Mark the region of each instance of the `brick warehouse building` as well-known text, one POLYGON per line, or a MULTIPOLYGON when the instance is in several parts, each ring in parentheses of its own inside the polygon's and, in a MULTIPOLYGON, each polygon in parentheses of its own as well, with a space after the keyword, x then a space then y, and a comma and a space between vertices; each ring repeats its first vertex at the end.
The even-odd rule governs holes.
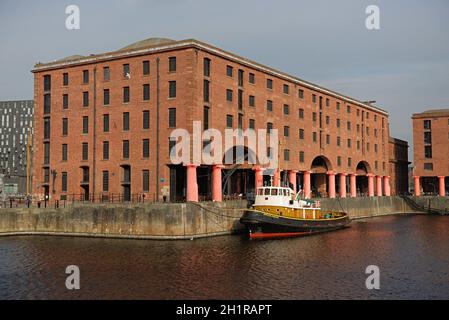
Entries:
POLYGON ((419 196, 421 192, 428 193, 437 193, 441 196, 445 196, 448 192, 449 182, 449 109, 436 109, 414 114, 412 115, 413 127, 414 161, 414 170, 413 174, 415 195, 419 196))
POLYGON ((223 132, 225 128, 279 129, 279 170, 274 173, 274 184, 290 182, 295 189, 302 189, 306 197, 325 196, 390 195, 390 162, 388 113, 368 103, 364 103, 254 62, 196 40, 175 41, 166 39, 150 38, 110 53, 86 56, 73 56, 45 64, 39 63, 34 67, 35 83, 34 191, 60 200, 77 194, 86 198, 100 194, 105 198, 120 194, 125 200, 144 195, 148 199, 160 199, 165 196, 173 201, 207 199, 221 201, 223 195, 230 196, 248 193, 268 179, 260 166, 247 164, 217 166, 174 165, 170 162, 169 149, 174 143, 169 141, 169 133, 176 128, 184 128, 191 132, 194 120, 202 121, 204 128, 215 128, 223 132))

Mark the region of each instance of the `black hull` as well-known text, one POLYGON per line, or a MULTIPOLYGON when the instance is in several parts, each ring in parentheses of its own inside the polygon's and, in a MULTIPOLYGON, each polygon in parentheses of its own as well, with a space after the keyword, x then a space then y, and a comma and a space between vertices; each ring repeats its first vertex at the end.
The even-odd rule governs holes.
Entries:
POLYGON ((246 211, 239 221, 248 228, 250 235, 255 234, 262 234, 273 235, 280 234, 303 235, 312 234, 337 230, 345 227, 350 221, 347 216, 337 219, 304 220, 285 218, 280 216, 276 217, 269 216, 255 211, 246 211))

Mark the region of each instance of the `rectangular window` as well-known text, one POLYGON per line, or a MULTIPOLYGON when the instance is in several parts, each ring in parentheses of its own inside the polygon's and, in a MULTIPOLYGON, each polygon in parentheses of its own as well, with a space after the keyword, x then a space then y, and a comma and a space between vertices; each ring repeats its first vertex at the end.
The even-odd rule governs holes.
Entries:
POLYGON ((61 177, 61 192, 67 192, 67 172, 62 172, 61 177))
POLYGON ((238 71, 238 86, 243 87, 244 77, 244 71, 240 69, 238 71))
POLYGON ((238 114, 238 129, 243 129, 243 116, 242 114, 238 114))
POLYGON ((47 142, 45 142, 44 145, 44 164, 46 165, 50 164, 50 144, 47 142))
POLYGON ((314 112, 312 114, 312 121, 315 122, 317 121, 317 114, 318 113, 314 112))
POLYGON ((103 80, 105 81, 109 81, 110 79, 110 70, 108 66, 104 67, 103 68, 103 80))
POLYGON ((290 150, 288 149, 284 149, 284 159, 285 161, 289 161, 290 159, 290 150))
POLYGON ((341 156, 337 156, 337 166, 341 166, 341 156))
POLYGON ((142 188, 144 192, 148 192, 149 190, 149 170, 143 170, 142 173, 142 188))
POLYGON ((89 92, 83 92, 83 107, 88 107, 89 105, 89 92))
POLYGON ((360 141, 357 141, 356 144, 357 150, 360 150, 360 141))
POLYGON ((255 96, 251 95, 249 97, 249 106, 254 107, 255 107, 255 96))
POLYGON ((253 119, 249 119, 249 129, 255 129, 255 120, 253 119))
POLYGON ((233 128, 233 116, 231 115, 227 115, 226 118, 226 124, 227 128, 233 128))
POLYGON ((304 109, 300 108, 299 111, 299 117, 300 119, 304 119, 304 109))
POLYGON ((110 90, 108 89, 104 89, 103 92, 103 105, 109 105, 110 103, 110 90))
POLYGON ((226 99, 228 102, 232 102, 233 98, 233 91, 231 89, 227 89, 226 92, 226 99))
POLYGON ((83 70, 83 84, 87 84, 89 81, 89 71, 87 70, 83 70))
POLYGON ((330 136, 328 133, 326 136, 326 144, 330 144, 330 136))
POLYGON ((255 84, 255 74, 253 73, 249 73, 249 83, 251 84, 255 84))
POLYGON ((303 89, 299 89, 298 92, 298 98, 300 99, 304 99, 304 90, 303 89))
POLYGON ((103 141, 103 160, 108 160, 109 158, 109 141, 103 141))
POLYGON ((337 146, 340 147, 341 145, 341 139, 338 135, 337 140, 337 146))
POLYGON ((431 120, 425 120, 423 121, 424 129, 427 130, 431 130, 431 120))
POLYGON ((82 160, 88 160, 88 144, 89 143, 86 142, 82 143, 82 160))
POLYGON ((204 102, 209 102, 210 96, 209 98, 210 92, 210 81, 205 79, 203 82, 203 98, 204 102))
POLYGON ((44 91, 50 91, 51 89, 51 77, 50 75, 46 75, 43 77, 44 81, 44 91))
POLYGON ((299 154, 299 161, 300 163, 304 163, 304 151, 300 151, 299 154))
POLYGON ((243 90, 240 90, 239 88, 238 93, 238 109, 241 110, 243 109, 243 90))
POLYGON ((44 114, 49 114, 51 111, 51 95, 49 94, 44 94, 44 114))
POLYGON ((313 132, 312 135, 312 139, 315 144, 317 141, 317 132, 313 132))
POLYGON ((143 139, 143 145, 142 143, 143 153, 143 158, 149 158, 149 153, 150 153, 149 149, 150 145, 149 143, 149 139, 143 139))
POLYGON ((351 148, 351 139, 347 139, 347 147, 350 148, 351 148))
POLYGON ((176 149, 177 148, 173 149, 176 145, 177 140, 173 138, 169 138, 169 156, 171 156, 172 155, 172 151, 173 151, 173 155, 177 155, 176 154, 176 149))
POLYGON ((88 122, 89 124, 88 116, 83 116, 82 123, 83 124, 82 131, 83 134, 87 134, 88 132, 88 122))
POLYGON ((433 163, 424 163, 424 170, 427 170, 432 171, 433 169, 433 163))
POLYGON ((149 75, 150 73, 150 63, 147 59, 146 61, 143 61, 142 64, 143 75, 146 76, 144 75, 149 75))
POLYGON ((284 135, 285 137, 289 137, 289 127, 288 126, 284 126, 284 135))
POLYGON ((103 132, 109 132, 109 114, 104 114, 103 117, 103 132))
POLYGON ((337 128, 340 128, 340 119, 336 119, 336 124, 337 128))
POLYGON ((68 145, 66 144, 62 144, 62 161, 67 161, 68 157, 68 145))
POLYGON ((325 103, 326 107, 329 107, 330 106, 330 102, 329 98, 326 98, 325 103))
POLYGON ((50 139, 50 118, 44 118, 44 139, 50 139))
POLYGON ((289 85, 285 84, 283 86, 283 93, 285 94, 289 94, 289 85))
POLYGON ((283 110, 284 115, 289 115, 289 105, 285 104, 284 103, 283 110))
POLYGON ((169 98, 176 98, 176 81, 169 81, 169 98))
POLYGON ((68 118, 63 118, 62 121, 62 134, 63 136, 67 136, 68 134, 68 118))
POLYGON ((376 154, 378 151, 378 145, 376 144, 374 144, 374 150, 376 154))
POLYGON ((128 87, 123 87, 123 103, 129 103, 130 99, 130 88, 128 87))
POLYGON ((351 167, 352 165, 352 158, 349 157, 348 160, 348 167, 351 167))
POLYGON ((316 99, 317 101, 316 97, 316 94, 312 94, 312 103, 315 104, 316 104, 316 99))
POLYGON ((432 142, 432 135, 431 131, 426 131, 428 132, 424 132, 424 143, 429 144, 433 143, 432 142))
POLYGON ((176 126, 176 108, 169 108, 169 127, 171 128, 175 128, 176 126))
POLYGON ((124 112, 123 115, 123 131, 129 131, 129 112, 124 112))
POLYGON ((299 139, 302 140, 304 139, 304 129, 299 129, 299 139))
POLYGON ((177 67, 176 58, 177 57, 169 57, 169 72, 176 72, 177 67))
POLYGON ((229 77, 233 77, 233 67, 228 65, 226 69, 226 75, 229 77))
POLYGON ((142 126, 144 130, 149 129, 150 127, 150 112, 149 110, 145 110, 144 112, 143 110, 142 120, 143 118, 143 124, 142 126))
POLYGON ((273 127, 273 123, 269 122, 267 124, 267 131, 268 133, 272 133, 273 127))
POLYGON ((267 89, 273 89, 273 80, 271 79, 267 79, 267 89))
POLYGON ((273 101, 271 100, 267 100, 267 111, 271 111, 269 112, 273 111, 273 101))
POLYGON ((203 112, 203 130, 205 130, 209 129, 209 107, 205 106, 204 105, 203 112))
POLYGON ((123 64, 123 77, 124 77, 129 79, 130 75, 130 65, 128 64, 123 64))
POLYGON ((148 84, 144 84, 143 87, 143 100, 146 101, 150 100, 150 85, 148 84))
POLYGON ((347 121, 347 129, 348 131, 351 130, 351 122, 349 121, 347 121))
POLYGON ((210 77, 211 60, 208 58, 204 58, 204 76, 209 77, 210 77))
POLYGON ((328 116, 326 116, 325 120, 326 118, 326 125, 329 125, 330 123, 330 117, 328 116))
POLYGON ((108 192, 109 190, 109 171, 104 171, 103 170, 102 175, 103 192, 108 192))
POLYGON ((348 114, 351 113, 351 108, 348 104, 347 108, 347 112, 348 114))
POLYGON ((123 159, 128 159, 129 157, 129 140, 123 140, 122 145, 122 155, 123 159))
POLYGON ((432 158, 432 146, 425 146, 424 148, 424 152, 425 158, 432 158))
POLYGON ((63 73, 63 86, 68 86, 69 82, 69 78, 68 73, 63 73))

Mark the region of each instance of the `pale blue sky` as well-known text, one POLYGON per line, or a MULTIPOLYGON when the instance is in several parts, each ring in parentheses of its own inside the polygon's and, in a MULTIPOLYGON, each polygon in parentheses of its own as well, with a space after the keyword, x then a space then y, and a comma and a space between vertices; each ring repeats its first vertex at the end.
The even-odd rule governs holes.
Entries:
POLYGON ((0 0, 0 65, 0 100, 33 99, 33 78, 30 71, 37 61, 45 62, 73 54, 99 53, 114 50, 136 41, 151 37, 165 37, 175 39, 195 38, 361 100, 376 100, 378 106, 389 111, 392 135, 412 142, 410 114, 429 108, 449 108, 449 0, 418 1, 414 0, 378 1, 374 0, 306 1, 229 0, 225 1, 205 0, 184 0, 146 1, 140 0, 112 1, 38 1, 0 0), (81 30, 68 31, 65 27, 65 7, 71 4, 79 5, 81 13, 81 30), (365 7, 371 4, 380 6, 381 30, 371 32, 365 28, 365 7))

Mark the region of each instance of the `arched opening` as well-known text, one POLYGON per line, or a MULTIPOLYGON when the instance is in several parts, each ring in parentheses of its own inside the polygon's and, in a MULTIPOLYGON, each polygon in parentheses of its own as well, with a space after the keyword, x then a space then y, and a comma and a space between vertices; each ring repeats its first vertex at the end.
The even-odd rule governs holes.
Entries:
POLYGON ((311 180, 311 187, 312 197, 326 197, 328 194, 328 181, 327 172, 332 170, 331 162, 324 156, 319 156, 314 158, 311 164, 311 173, 312 171, 311 180))
POLYGON ((357 165, 356 170, 357 178, 356 176, 356 181, 357 195, 360 196, 367 196, 368 194, 368 179, 367 174, 371 173, 371 170, 369 164, 365 161, 360 161, 357 165))
POLYGON ((255 185, 255 174, 252 169, 253 165, 257 163, 257 157, 255 152, 251 149, 245 146, 234 146, 226 151, 224 154, 223 159, 224 168, 222 174, 222 185, 223 195, 233 198, 246 197, 248 193, 254 193, 255 185))

